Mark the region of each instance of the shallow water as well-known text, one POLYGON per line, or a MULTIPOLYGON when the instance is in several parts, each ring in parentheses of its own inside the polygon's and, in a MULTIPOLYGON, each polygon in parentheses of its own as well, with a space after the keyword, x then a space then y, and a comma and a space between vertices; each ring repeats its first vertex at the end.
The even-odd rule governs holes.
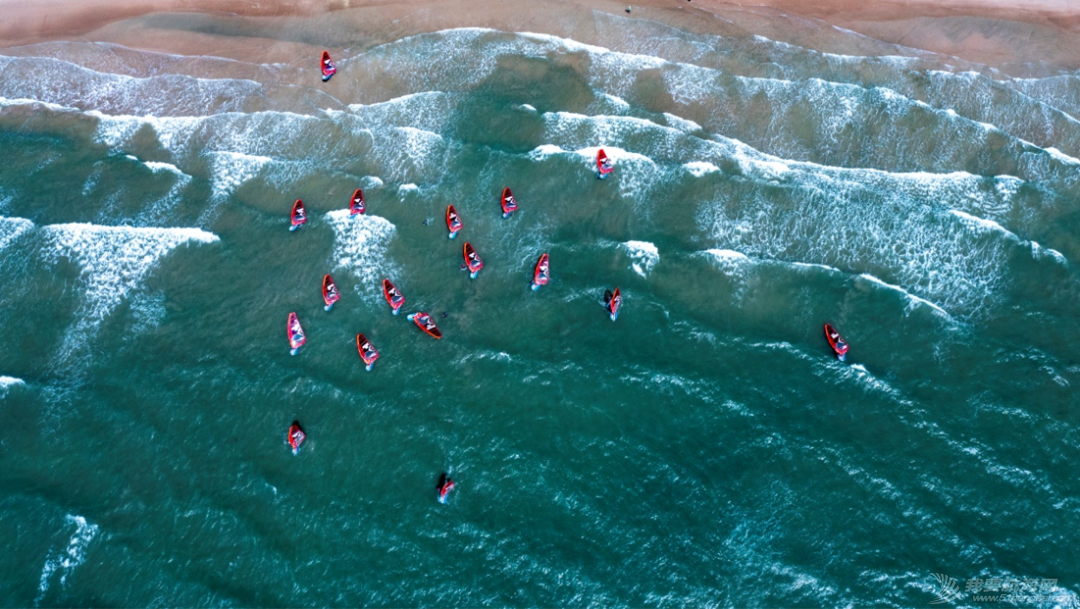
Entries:
POLYGON ((543 35, 459 29, 416 36, 338 59, 338 75, 324 85, 317 74, 208 58, 189 59, 84 43, 48 43, 0 56, 0 299, 6 348, 0 354, 0 528, 11 549, 0 557, 2 605, 749 606, 914 606, 934 600, 934 572, 957 578, 1056 578, 1045 606, 1077 606, 1074 531, 1080 527, 1076 406, 1080 232, 1080 76, 1021 79, 933 55, 839 56, 747 35, 710 36, 597 13, 595 46, 543 35), (389 310, 378 287, 391 277, 408 299, 404 310, 432 312, 446 337, 436 342, 389 310), (298 312, 309 342, 290 358, 284 329, 288 312, 298 312), (847 363, 832 358, 821 329, 827 320, 852 344, 847 363), (352 339, 362 331, 382 353, 372 372, 365 372, 352 339), (475 281, 459 270, 463 242, 473 243, 486 265, 475 281), (552 283, 530 291, 532 267, 543 251, 551 255, 552 283), (331 313, 321 310, 322 274, 332 273, 343 295, 331 313), (617 322, 608 321, 601 295, 618 284, 625 300, 617 322), (288 452, 284 433, 297 418, 309 435, 298 457, 288 452), (311 220, 290 234, 287 213, 296 197, 305 200, 311 220), (593 161, 600 146, 617 162, 608 180, 596 180, 593 161), (353 220, 344 209, 355 187, 364 189, 368 215, 353 220), (434 484, 444 471, 458 483, 447 505, 437 503, 434 484), (442 214, 453 203, 466 226, 448 241, 442 214), (503 220, 498 195, 512 187, 520 210, 503 220))

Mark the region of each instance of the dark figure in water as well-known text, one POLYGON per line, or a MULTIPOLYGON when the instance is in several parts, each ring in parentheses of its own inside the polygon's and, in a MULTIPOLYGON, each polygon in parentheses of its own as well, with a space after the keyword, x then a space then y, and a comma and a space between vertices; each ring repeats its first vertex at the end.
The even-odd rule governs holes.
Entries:
POLYGON ((445 319, 446 317, 447 319, 447 311, 446 313, 445 311, 441 313, 441 317, 445 319))
POLYGON ((613 294, 610 290, 605 290, 603 300, 605 307, 609 307, 613 294))

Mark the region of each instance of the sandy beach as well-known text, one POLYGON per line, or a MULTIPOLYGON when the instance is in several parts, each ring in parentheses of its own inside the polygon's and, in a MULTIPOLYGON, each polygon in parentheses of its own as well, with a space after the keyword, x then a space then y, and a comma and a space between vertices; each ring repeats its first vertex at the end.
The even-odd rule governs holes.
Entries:
MULTIPOLYGON (((10 47, 50 40, 85 40, 181 54, 213 55, 288 64, 313 47, 366 48, 413 34, 456 27, 477 27, 546 33, 589 42, 592 10, 626 16, 628 5, 610 0, 538 0, 526 3, 503 0, 406 0, 398 2, 371 0, 286 0, 257 2, 240 0, 6 0, 1 2, 0 45, 10 47)), ((1080 5, 1062 0, 881 0, 870 2, 847 0, 807 3, 795 0, 635 0, 629 14, 704 32, 757 34, 830 52, 880 54, 878 48, 853 48, 849 36, 832 40, 819 21, 859 33, 879 42, 946 54, 1020 73, 1030 69, 1029 62, 1041 62, 1035 73, 1080 67, 1080 5)))

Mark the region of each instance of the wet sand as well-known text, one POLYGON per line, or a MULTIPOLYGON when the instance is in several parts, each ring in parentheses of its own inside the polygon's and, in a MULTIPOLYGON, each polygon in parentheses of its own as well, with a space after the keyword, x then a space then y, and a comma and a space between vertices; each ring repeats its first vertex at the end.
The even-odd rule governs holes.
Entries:
POLYGON ((1063 0, 832 0, 810 3, 799 0, 636 0, 629 15, 624 3, 611 0, 533 0, 527 3, 507 0, 272 0, 0 0, 0 46, 9 47, 50 40, 86 40, 187 55, 210 54, 269 63, 304 62, 315 46, 338 50, 365 48, 417 33, 456 27, 478 27, 546 33, 590 42, 592 10, 648 19, 702 32, 758 34, 831 52, 877 54, 890 52, 878 42, 941 53, 1019 73, 1037 74, 1080 67, 1080 4, 1063 0), (821 22, 869 36, 865 48, 821 22))

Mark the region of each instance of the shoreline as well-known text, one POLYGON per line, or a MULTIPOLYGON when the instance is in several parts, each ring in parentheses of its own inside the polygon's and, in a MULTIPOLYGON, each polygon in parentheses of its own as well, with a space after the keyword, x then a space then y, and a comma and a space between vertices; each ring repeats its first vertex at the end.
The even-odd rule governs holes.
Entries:
POLYGON ((308 55, 312 48, 370 47, 420 33, 470 26, 515 31, 530 31, 589 41, 589 20, 593 11, 643 18, 703 33, 737 30, 824 51, 843 54, 876 53, 871 48, 892 45, 942 54, 1008 71, 1041 74, 1080 69, 1080 2, 1069 8, 1064 0, 876 0, 831 0, 808 7, 800 0, 634 0, 632 13, 626 14, 627 5, 615 0, 537 0, 524 4, 507 0, 279 0, 268 2, 241 0, 1 0, 0 47, 9 48, 60 40, 114 43, 132 48, 184 55, 209 55, 274 63, 291 63, 298 54, 308 55), (844 29, 868 37, 868 51, 841 39, 844 29))

